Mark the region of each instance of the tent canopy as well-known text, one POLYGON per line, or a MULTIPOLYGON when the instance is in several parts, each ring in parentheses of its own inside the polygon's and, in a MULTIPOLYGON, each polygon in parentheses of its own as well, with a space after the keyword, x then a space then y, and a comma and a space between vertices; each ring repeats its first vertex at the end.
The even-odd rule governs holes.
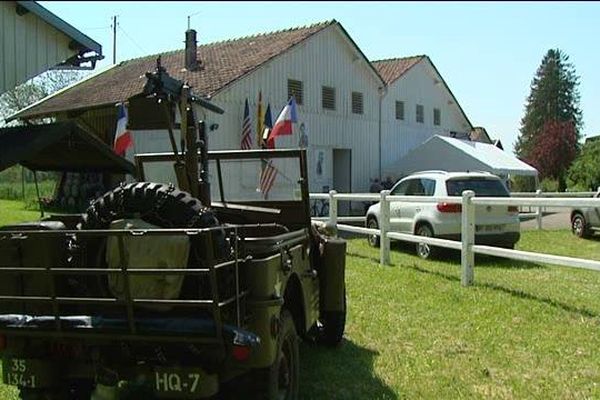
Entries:
POLYGON ((523 176, 537 176, 538 172, 536 169, 497 147, 491 144, 457 139, 438 135, 434 135, 397 162, 384 168, 384 174, 399 178, 418 171, 429 170, 442 170, 451 172, 472 171, 487 171, 502 177, 518 175, 523 176))
POLYGON ((125 159, 115 154, 109 146, 74 122, 67 121, 57 123, 11 127, 0 129, 0 171, 10 167, 16 164, 20 164, 32 170, 45 171, 99 172, 126 173, 135 174, 135 166, 125 159))

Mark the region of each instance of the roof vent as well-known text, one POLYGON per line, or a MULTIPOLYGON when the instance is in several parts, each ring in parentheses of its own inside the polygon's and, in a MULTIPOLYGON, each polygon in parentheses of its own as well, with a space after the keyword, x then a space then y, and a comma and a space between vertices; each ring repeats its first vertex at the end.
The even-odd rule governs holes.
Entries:
POLYGON ((192 71, 197 70, 201 63, 197 57, 197 41, 196 39, 197 35, 196 31, 192 29, 188 29, 185 33, 185 69, 192 71))

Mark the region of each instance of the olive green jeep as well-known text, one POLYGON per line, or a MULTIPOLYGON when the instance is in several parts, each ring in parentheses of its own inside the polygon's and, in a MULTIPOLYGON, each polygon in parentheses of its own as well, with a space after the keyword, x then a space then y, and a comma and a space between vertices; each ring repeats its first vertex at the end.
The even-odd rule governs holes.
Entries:
POLYGON ((223 398, 294 399, 299 397, 299 338, 335 346, 342 340, 346 320, 345 265, 346 243, 310 220, 305 150, 208 151, 203 123, 194 110, 198 102, 185 85, 175 85, 174 95, 158 84, 169 78, 160 68, 149 76, 145 94, 162 98, 166 108, 185 101, 192 106, 183 108, 181 127, 187 148, 166 153, 140 154, 136 156, 138 182, 124 183, 95 200, 83 215, 50 216, 34 222, 0 227, 0 344, 4 383, 19 387, 21 399, 97 399, 150 398, 190 399, 223 398), (277 174, 271 187, 265 186, 265 170, 277 174))

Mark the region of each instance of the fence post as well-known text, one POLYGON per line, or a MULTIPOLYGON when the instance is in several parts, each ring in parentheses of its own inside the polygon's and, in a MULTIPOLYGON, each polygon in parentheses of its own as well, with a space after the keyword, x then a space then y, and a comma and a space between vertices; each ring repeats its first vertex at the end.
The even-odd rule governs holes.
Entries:
POLYGON ((474 279, 474 273, 473 269, 474 265, 474 253, 472 248, 474 243, 475 233, 475 207, 472 202, 472 199, 475 194, 474 191, 467 190, 462 193, 461 235, 462 248, 461 251, 461 264, 462 268, 461 285, 464 286, 472 286, 474 279))
POLYGON ((381 266, 390 265, 390 239, 386 236, 389 230, 390 220, 390 204, 386 197, 390 194, 390 190, 382 190, 380 193, 381 200, 380 201, 380 262, 381 266))
POLYGON ((329 215, 328 224, 334 229, 336 237, 338 232, 337 227, 338 211, 338 207, 337 198, 334 196, 338 193, 334 190, 329 190, 329 215))
MULTIPOLYGON (((542 230, 542 218, 543 214, 542 213, 542 206, 537 206, 536 221, 537 219, 537 228, 538 230, 542 230)), ((542 191, 541 189, 537 189, 536 192, 536 197, 541 197, 542 191)))

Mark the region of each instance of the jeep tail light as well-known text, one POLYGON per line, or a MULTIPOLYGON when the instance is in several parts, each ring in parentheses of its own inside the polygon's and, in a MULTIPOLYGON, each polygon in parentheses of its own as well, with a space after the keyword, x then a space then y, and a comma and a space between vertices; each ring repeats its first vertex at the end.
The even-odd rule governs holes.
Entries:
POLYGON ((519 209, 518 206, 508 206, 508 213, 511 214, 517 214, 519 213, 519 209))
POLYGON ((249 346, 235 345, 233 345, 232 352, 233 357, 238 361, 243 361, 247 360, 250 355, 251 350, 249 346))
POLYGON ((441 203, 437 203, 437 209, 439 212, 446 213, 459 213, 463 210, 461 204, 455 203, 451 203, 443 202, 441 203))
POLYGON ((0 335, 0 351, 2 351, 6 349, 7 342, 6 337, 5 335, 0 335))

